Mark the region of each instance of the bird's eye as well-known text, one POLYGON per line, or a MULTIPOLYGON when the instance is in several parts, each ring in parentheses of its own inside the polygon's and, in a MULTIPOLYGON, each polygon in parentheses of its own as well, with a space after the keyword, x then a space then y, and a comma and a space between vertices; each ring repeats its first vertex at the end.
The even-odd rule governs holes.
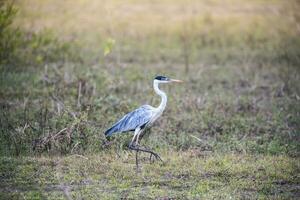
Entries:
POLYGON ((161 81, 169 81, 170 79, 168 77, 162 76, 156 76, 155 79, 161 81))

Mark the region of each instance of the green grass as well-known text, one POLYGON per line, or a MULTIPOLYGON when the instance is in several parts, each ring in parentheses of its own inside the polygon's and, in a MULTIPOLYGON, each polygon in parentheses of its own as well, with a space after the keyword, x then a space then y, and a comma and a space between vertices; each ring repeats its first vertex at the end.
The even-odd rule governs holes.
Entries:
MULTIPOLYGON (((237 152, 283 154, 294 156, 299 156, 298 130, 299 126, 298 113, 299 102, 293 87, 299 87, 295 84, 299 76, 295 68, 290 68, 292 72, 287 83, 280 78, 282 69, 269 66, 245 68, 232 65, 226 66, 200 67, 194 74, 181 76, 185 72, 178 70, 166 69, 164 74, 172 74, 171 77, 182 77, 186 84, 162 86, 169 96, 168 108, 157 124, 153 127, 149 136, 144 142, 155 148, 182 150, 193 148, 207 149, 210 145, 215 151, 228 152, 237 152), (204 143, 198 141, 195 137, 202 139, 204 143)), ((3 139, 2 154, 29 155, 39 149, 38 153, 71 153, 72 149, 77 153, 101 151, 99 147, 105 140, 103 133, 117 118, 144 103, 157 105, 159 99, 153 92, 151 81, 155 74, 157 68, 148 67, 139 72, 137 66, 126 67, 121 75, 120 68, 107 68, 89 67, 83 68, 79 65, 64 64, 61 68, 54 68, 50 65, 45 72, 8 73, 2 77, 3 87, 0 91, 3 95, 3 100, 12 104, 3 104, 1 116, 3 121, 2 134, 7 137, 3 139), (40 145, 45 137, 53 136, 66 127, 68 131, 63 132, 56 140, 48 140, 48 145, 40 145), (78 85, 82 83, 82 93, 78 106, 78 85)), ((130 134, 118 139, 113 143, 121 148, 128 145, 130 134)))
POLYGON ((134 154, 122 153, 119 157, 111 152, 105 152, 95 155, 90 155, 86 157, 73 156, 61 157, 24 157, 20 159, 5 157, 1 157, 1 197, 20 198, 30 199, 34 198, 63 199, 65 195, 75 199, 87 198, 92 199, 136 199, 140 198, 155 199, 171 198, 182 199, 197 199, 201 198, 210 199, 233 199, 289 199, 296 198, 299 194, 299 161, 294 158, 288 158, 284 156, 254 156, 243 154, 209 154, 205 155, 200 151, 193 150, 182 152, 163 152, 164 163, 149 164, 147 158, 142 165, 142 173, 135 174, 134 154))

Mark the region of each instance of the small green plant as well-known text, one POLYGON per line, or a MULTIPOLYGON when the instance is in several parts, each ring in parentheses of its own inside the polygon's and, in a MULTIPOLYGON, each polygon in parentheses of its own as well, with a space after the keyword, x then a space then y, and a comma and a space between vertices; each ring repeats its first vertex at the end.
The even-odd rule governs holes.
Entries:
POLYGON ((18 29, 11 28, 11 25, 16 14, 17 10, 11 3, 7 3, 6 1, 1 1, 0 4, 0 64, 6 64, 12 60, 13 59, 13 55, 15 52, 20 42, 20 34, 21 34, 18 29))
POLYGON ((112 51, 115 44, 115 40, 111 38, 109 38, 105 41, 104 46, 104 56, 106 56, 112 52, 110 51, 112 51))

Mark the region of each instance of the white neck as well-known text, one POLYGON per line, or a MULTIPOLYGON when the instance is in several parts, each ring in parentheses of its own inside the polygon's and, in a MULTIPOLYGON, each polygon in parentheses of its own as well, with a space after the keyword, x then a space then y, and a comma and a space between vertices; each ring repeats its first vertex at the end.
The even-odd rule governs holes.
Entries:
POLYGON ((158 84, 159 86, 159 81, 155 80, 154 79, 153 85, 154 89, 157 94, 161 96, 161 102, 159 106, 156 108, 161 112, 163 112, 166 106, 167 100, 167 95, 163 91, 159 89, 158 84))

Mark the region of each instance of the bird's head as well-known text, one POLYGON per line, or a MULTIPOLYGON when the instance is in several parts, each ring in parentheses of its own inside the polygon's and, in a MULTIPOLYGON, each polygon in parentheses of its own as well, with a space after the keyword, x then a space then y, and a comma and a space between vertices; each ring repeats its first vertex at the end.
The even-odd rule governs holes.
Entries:
POLYGON ((181 80, 173 79, 163 76, 159 76, 161 75, 157 76, 156 76, 154 80, 155 82, 160 83, 171 83, 172 82, 180 83, 184 82, 181 80))

